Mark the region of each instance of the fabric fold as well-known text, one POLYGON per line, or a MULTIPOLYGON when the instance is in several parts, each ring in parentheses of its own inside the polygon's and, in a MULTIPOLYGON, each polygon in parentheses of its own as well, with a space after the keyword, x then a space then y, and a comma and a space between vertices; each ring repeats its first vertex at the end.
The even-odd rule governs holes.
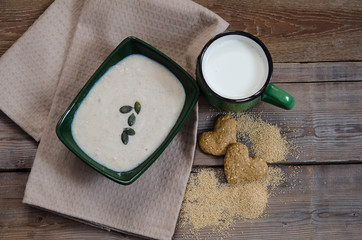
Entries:
POLYGON ((218 16, 205 8, 190 1, 156 0, 152 1, 140 0, 68 1, 56 0, 27 33, 0 59, 0 72, 2 92, 0 99, 1 109, 12 119, 37 140, 41 139, 27 185, 23 202, 44 209, 103 228, 158 239, 171 239, 174 232, 185 189, 192 165, 196 143, 197 121, 198 117, 197 106, 181 130, 163 153, 149 169, 135 182, 128 186, 120 185, 104 177, 82 162, 61 143, 55 133, 55 127, 59 119, 78 92, 98 67, 118 44, 127 36, 135 36, 147 42, 166 54, 194 76, 197 56, 206 42, 215 35, 225 30, 228 24, 218 16), (11 65, 19 63, 24 67, 19 74, 11 65))
POLYGON ((83 0, 69 1, 55 1, 13 45, 11 48, 6 51, 0 59, 0 86, 1 90, 0 99, 0 109, 37 141, 39 141, 48 116, 60 75, 78 20, 84 1, 83 0))

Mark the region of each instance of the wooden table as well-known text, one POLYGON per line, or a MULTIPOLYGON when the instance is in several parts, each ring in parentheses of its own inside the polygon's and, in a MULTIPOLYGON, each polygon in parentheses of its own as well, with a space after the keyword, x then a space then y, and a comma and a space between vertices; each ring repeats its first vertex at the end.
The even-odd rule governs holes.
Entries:
MULTIPOLYGON (((202 5, 212 10, 229 22, 231 30, 243 30, 258 36, 269 48, 275 63, 274 83, 291 93, 296 98, 296 104, 293 110, 287 111, 262 103, 251 110, 261 114, 262 118, 280 126, 286 135, 302 148, 298 159, 291 157, 280 165, 285 172, 291 171, 289 165, 300 166, 299 174, 278 187, 283 193, 270 198, 266 216, 251 223, 238 222, 230 232, 230 239, 254 238, 283 239, 362 239, 362 61, 362 2, 358 0, 297 0, 293 1, 283 0, 242 1, 196 0, 202 5), (289 188, 293 183, 297 185, 293 188, 289 188)), ((113 239, 134 238, 118 233, 105 231, 44 211, 23 205, 22 200, 26 183, 36 151, 37 143, 4 114, 0 111, 0 239, 113 239)), ((0 0, 0 56, 21 36, 52 2, 52 0, 24 0, 18 1, 0 0)), ((209 130, 213 124, 213 118, 218 112, 201 98, 200 103, 199 131, 209 130)), ((197 150, 195 160, 195 165, 203 166, 212 165, 218 168, 222 165, 222 158, 211 158, 197 150)), ((185 229, 177 229, 174 239, 181 239, 190 237, 185 229)), ((217 239, 208 233, 209 228, 200 232, 200 238, 217 239)))

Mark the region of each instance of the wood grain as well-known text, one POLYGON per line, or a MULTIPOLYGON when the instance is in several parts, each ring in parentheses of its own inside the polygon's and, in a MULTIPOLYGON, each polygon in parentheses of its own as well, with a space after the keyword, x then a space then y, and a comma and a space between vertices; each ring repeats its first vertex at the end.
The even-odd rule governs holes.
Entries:
MULTIPOLYGON (((362 60, 362 18, 362 3, 358 0, 349 1, 345 0, 334 1, 322 0, 316 2, 311 0, 307 1, 272 1, 264 0, 256 2, 249 0, 231 0, 227 1, 213 0, 195 0, 200 4, 215 12, 229 22, 231 30, 241 30, 249 32, 261 38, 268 46, 275 62, 306 62, 362 60)), ((20 1, 0 0, 0 56, 20 37, 54 0, 41 0, 37 1, 25 0, 20 1)))
POLYGON ((9 0, 0 0, 0 58, 4 53, 33 23, 47 8, 54 0, 36 0, 38 1, 28 0, 17 1, 9 0))
POLYGON ((362 81, 362 62, 321 62, 319 63, 307 63, 303 64, 297 63, 278 63, 274 64, 273 78, 272 81, 274 83, 293 83, 308 82, 312 83, 323 82, 333 82, 356 81, 362 81))
MULTIPOLYGON (((237 221, 228 239, 260 239, 260 236, 268 236, 268 239, 313 239, 317 238, 348 239, 358 238, 362 233, 362 208, 361 204, 362 198, 362 164, 351 165, 305 166, 298 168, 280 166, 286 174, 288 180, 273 191, 276 194, 269 199, 269 206, 264 217, 251 222, 237 221)), ((75 235, 79 239, 114 239, 125 238, 124 234, 100 230, 57 215, 21 204, 23 193, 28 175, 25 171, 16 173, 0 173, 0 233, 1 239, 74 239, 75 235)), ((182 228, 178 227, 174 239, 192 239, 187 227, 182 228)), ((211 229, 207 228, 200 231, 200 239, 218 239, 216 234, 210 234, 211 229)), ((222 174, 222 168, 213 168, 218 172, 222 174)), ((221 176, 220 182, 226 182, 221 176)), ((137 239, 132 236, 128 239, 137 239)))
MULTIPOLYGON (((359 98, 362 94, 362 63, 326 63, 292 64, 276 64, 273 82, 276 82, 295 97, 297 103, 293 111, 285 111, 264 103, 260 104, 251 111, 261 115, 271 123, 280 125, 282 129, 297 145, 302 146, 306 155, 301 155, 297 162, 324 162, 328 161, 339 162, 361 161, 361 127, 361 108, 359 98), (347 149, 352 151, 345 151, 347 149)), ((0 163, 0 169, 30 168, 37 148, 37 143, 33 140, 14 123, 1 112, 0 117, 0 159, 4 159, 0 163)), ((199 132, 208 130, 212 128, 214 118, 221 112, 211 107, 201 96, 199 108, 200 113, 199 120, 199 132)), ((196 150, 195 165, 222 165, 222 158, 217 158, 206 155, 196 150)), ((287 163, 294 163, 297 161, 290 156, 287 163)))
POLYGON ((16 124, 1 111, 0 112, 0 170, 7 170, 26 169, 30 169, 32 165, 37 149, 38 143, 25 132, 16 124))
MULTIPOLYGON (((283 133, 301 147, 299 159, 290 156, 284 164, 301 164, 300 173, 290 179, 275 191, 280 193, 271 197, 265 217, 251 222, 237 221, 236 225, 228 233, 228 239, 360 239, 362 235, 362 137, 362 107, 360 99, 362 93, 362 2, 358 0, 307 0, 303 1, 271 0, 195 0, 197 2, 213 11, 230 23, 229 30, 243 30, 256 35, 267 45, 275 62, 274 69, 273 82, 291 93, 298 101, 293 111, 285 111, 264 103, 258 105, 250 111, 281 127, 283 133)), ((138 239, 124 234, 104 231, 51 213, 22 204, 25 186, 38 144, 0 110, 0 239, 138 239)), ((54 0, 0 0, 0 56, 25 32, 54 0)), ((201 96, 200 103, 199 132, 211 129, 215 118, 221 112, 211 107, 201 96)), ((197 148, 195 158, 195 165, 210 166, 222 166, 222 158, 216 158, 203 154, 197 148)), ((193 239, 187 228, 177 228, 174 239, 193 239)), ((220 239, 207 228, 200 231, 199 239, 220 239)), ((287 166, 281 166, 285 172, 290 173, 294 170, 287 166)), ((222 173, 222 168, 214 167, 216 171, 222 173)))
MULTIPOLYGON (((259 115, 270 123, 280 126, 282 132, 297 145, 301 147, 298 159, 291 155, 287 159, 287 164, 304 163, 353 162, 362 162, 362 110, 359 98, 362 94, 362 82, 358 81, 346 82, 319 82, 313 83, 278 83, 278 85, 293 95, 296 100, 296 104, 292 111, 283 110, 265 103, 261 103, 248 112, 259 115)), ((37 144, 1 112, 0 117, 0 160, 0 169, 30 168, 36 151, 37 144)), ((221 112, 207 103, 202 96, 199 101, 199 133, 212 129, 215 118, 221 112)), ((223 158, 204 154, 197 148, 195 156, 194 165, 223 165, 223 158)), ((310 71, 306 70, 310 76, 314 65, 310 71)), ((317 68, 315 72, 321 70, 317 68)))
MULTIPOLYGON (((263 238, 272 239, 358 239, 362 232, 362 205, 361 207, 362 193, 361 178, 362 165, 330 165, 328 166, 304 166, 299 168, 281 167, 288 177, 287 181, 274 191, 277 194, 269 198, 269 207, 266 211, 266 217, 249 222, 238 221, 229 233, 231 235, 226 239, 259 239, 263 238)), ((210 235, 211 229, 203 229, 200 233, 201 239, 219 239, 214 235, 210 235)), ((183 228, 176 232, 175 238, 182 237, 185 231, 183 228)), ((186 239, 191 235, 186 235, 186 239)))
MULTIPOLYGON (((362 162, 362 110, 359 98, 362 94, 362 82, 330 82, 318 83, 282 83, 277 84, 295 97, 296 104, 292 111, 286 111, 262 102, 258 105, 249 111, 249 113, 258 116, 272 124, 278 125, 285 136, 296 145, 300 147, 300 153, 297 159, 292 154, 287 159, 287 164, 308 163, 349 162, 362 162)), ((217 109, 213 108, 202 96, 199 101, 199 122, 198 133, 206 131, 212 130, 215 119, 220 113, 217 109)), ((194 165, 211 165, 218 166, 223 165, 223 158, 209 155, 202 153, 197 147, 195 155, 194 165)))
POLYGON ((346 0, 332 1, 326 0, 314 1, 310 0, 306 1, 290 1, 286 0, 274 1, 263 0, 257 2, 250 0, 232 0, 228 1, 212 0, 197 0, 197 2, 213 11, 230 23, 229 30, 242 30, 253 34, 257 36, 266 44, 270 51, 275 62, 306 62, 329 61, 339 61, 362 60, 362 27, 362 3, 358 0, 350 1, 346 0))
MULTIPOLYGON (((13 173, 0 173, 0 239, 74 239, 76 235, 78 239, 113 239, 128 238, 127 236, 120 233, 110 232, 96 228, 59 216, 52 213, 25 205, 22 202, 25 186, 29 173, 25 172, 15 172, 13 173)), ((136 238, 129 238, 130 239, 138 239, 136 238)))

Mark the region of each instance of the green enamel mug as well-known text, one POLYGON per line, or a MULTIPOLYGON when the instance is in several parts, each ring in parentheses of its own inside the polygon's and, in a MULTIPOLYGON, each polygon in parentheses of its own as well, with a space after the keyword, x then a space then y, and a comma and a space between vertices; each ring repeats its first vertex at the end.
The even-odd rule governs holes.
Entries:
POLYGON ((196 78, 201 90, 209 103, 218 108, 225 111, 235 112, 247 110, 252 107, 260 101, 264 101, 284 109, 292 109, 295 102, 294 98, 289 94, 275 85, 270 83, 273 71, 273 64, 271 56, 265 45, 256 37, 248 33, 239 31, 228 31, 217 35, 206 44, 198 58, 196 70, 196 78))

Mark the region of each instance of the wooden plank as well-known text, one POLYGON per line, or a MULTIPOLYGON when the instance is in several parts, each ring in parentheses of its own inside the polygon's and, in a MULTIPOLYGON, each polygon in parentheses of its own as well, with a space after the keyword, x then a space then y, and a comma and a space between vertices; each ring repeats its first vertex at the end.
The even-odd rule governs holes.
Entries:
POLYGON ((110 232, 89 226, 67 218, 62 217, 53 213, 49 212, 25 205, 22 202, 25 186, 29 173, 27 172, 10 172, 6 173, 2 172, 0 176, 0 239, 85 239, 117 239, 121 238, 132 239, 140 239, 133 237, 129 237, 123 234, 114 232, 110 232))
MULTIPOLYGON (((332 163, 361 162, 361 105, 359 101, 361 94, 361 82, 362 38, 362 5, 360 0, 317 1, 268 1, 232 0, 228 1, 210 0, 197 0, 195 1, 217 13, 231 24, 230 29, 247 31, 256 35, 263 40, 271 51, 275 64, 273 81, 295 95, 298 105, 291 111, 280 110, 263 103, 251 110, 270 122, 279 125, 289 138, 295 136, 297 144, 304 146, 302 150, 303 154, 298 161, 292 158, 288 159, 288 164, 313 163, 332 163), (353 82, 355 83, 332 83, 341 81, 353 82), (309 62, 308 64, 299 64, 294 62, 309 62), (323 63, 310 63, 310 62, 327 61, 323 63), (349 61, 333 63, 328 61, 349 61), (304 84, 290 84, 296 82, 304 84)), ((230 239, 260 239, 263 235, 270 239, 360 239, 362 229, 361 208, 362 197, 361 182, 361 164, 326 166, 303 166, 299 175, 276 189, 284 194, 271 197, 266 217, 252 223, 239 221, 230 234, 230 239), (294 183, 298 183, 296 187, 290 188, 294 183)), ((0 239, 137 239, 122 234, 100 230, 51 213, 26 206, 21 203, 28 172, 0 172, 0 239)), ((23 1, 0 0, 0 56, 22 35, 50 4, 53 0, 23 1)), ((0 171, 27 169, 31 167, 37 144, 0 111, 0 171)), ((219 112, 211 107, 201 97, 200 104, 200 131, 208 130, 212 127, 213 119, 219 112)), ((222 165, 222 159, 210 160, 210 156, 196 152, 196 162, 203 158, 206 165, 222 165)), ((191 238, 186 228, 177 229, 174 239, 187 239, 191 238)), ((210 229, 202 229, 199 239, 220 239, 216 236, 210 235, 210 229)), ((290 169, 283 166, 285 172, 290 169)))
MULTIPOLYGON (((268 239, 359 239, 362 234, 362 207, 361 203, 362 199, 362 164, 356 165, 304 166, 300 168, 300 172, 294 177, 292 177, 285 183, 275 190, 277 195, 270 197, 269 202, 269 207, 266 211, 266 217, 255 220, 251 222, 238 221, 231 231, 230 229, 228 239, 259 239, 267 236, 268 239)), ((218 239, 217 237, 210 235, 211 229, 203 229, 200 233, 200 239, 218 239)), ((176 232, 175 239, 184 237, 188 239, 187 229, 180 229, 176 232)), ((289 174, 294 168, 282 167, 283 171, 289 174)))
MULTIPOLYGON (((262 118, 273 124, 280 126, 282 132, 297 145, 301 147, 301 152, 298 159, 293 156, 289 156, 287 160, 288 164, 303 163, 354 162, 362 162, 362 111, 359 99, 362 94, 362 82, 350 82, 340 83, 333 82, 329 83, 322 83, 278 84, 284 89, 293 95, 296 100, 296 104, 292 111, 288 111, 277 108, 266 103, 261 103, 249 111, 255 114, 260 114, 262 118)), ((216 117, 220 112, 208 104, 204 98, 200 98, 199 105, 199 133, 212 129, 216 117)), ((197 147, 196 151, 194 165, 223 165, 223 157, 215 157, 202 153, 197 147)))
MULTIPOLYGON (((362 5, 359 0, 347 1, 336 1, 320 0, 317 5, 314 1, 289 1, 285 0, 276 2, 265 0, 256 2, 249 0, 232 0, 228 1, 208 0, 195 0, 200 4, 215 12, 230 23, 230 29, 247 31, 261 38, 267 45, 271 52, 275 62, 294 62, 339 61, 362 60, 362 18, 362 5)), ((2 0, 0 8, 0 56, 15 42, 52 2, 52 0, 33 1, 29 0, 18 1, 2 0)))
MULTIPOLYGON (((279 85, 294 96, 296 100, 296 104, 293 110, 289 111, 283 110, 265 103, 260 103, 249 112, 260 114, 262 118, 281 127, 283 133, 301 147, 301 154, 297 160, 292 155, 288 159, 288 163, 292 164, 299 163, 354 162, 361 162, 362 150, 362 111, 359 99, 362 94, 362 82, 328 82, 324 83, 280 83, 279 85)), ((0 169, 7 169, 30 168, 36 151, 37 144, 5 116, 1 112, 0 117, 0 169)), ((199 102, 199 133, 212 129, 215 117, 221 112, 208 104, 202 96, 199 102)), ((214 157, 202 153, 197 148, 194 165, 222 165, 224 160, 220 157, 214 157)))
POLYGON ((0 170, 21 169, 30 169, 32 165, 36 152, 37 147, 38 145, 34 139, 32 138, 10 119, 0 110, 0 170))
POLYGON ((362 81, 362 62, 325 62, 321 63, 306 63, 302 64, 298 63, 278 63, 274 64, 274 70, 272 82, 275 83, 310 82, 326 82, 349 81, 362 81))
MULTIPOLYGON (((229 231, 230 239, 238 239, 245 238, 258 239, 262 236, 266 236, 270 239, 295 239, 326 238, 355 239, 362 234, 362 184, 362 164, 353 164, 349 165, 303 166, 297 169, 297 174, 275 189, 276 194, 269 199, 269 206, 264 217, 251 222, 237 221, 235 226, 229 231)), ((57 215, 22 204, 22 199, 28 172, 1 172, 0 177, 0 232, 1 239, 26 239, 30 238, 41 239, 89 239, 115 239, 126 237, 121 234, 97 229, 57 215)), ((187 228, 178 228, 173 239, 191 239, 187 228)), ((200 239, 217 239, 217 236, 210 234, 211 230, 207 228, 200 231, 200 239)), ((286 166, 280 166, 287 175, 291 175, 294 169, 286 166)), ((216 168, 217 172, 222 172, 222 168, 216 168)), ((220 182, 226 181, 221 177, 220 182)))
POLYGON ((275 62, 304 62, 354 60, 362 60, 362 50, 360 46, 362 45, 362 3, 358 0, 349 1, 345 0, 336 1, 322 0, 316 2, 311 0, 305 1, 289 1, 287 0, 275 1, 264 0, 256 2, 251 0, 232 0, 228 1, 208 0, 195 0, 197 2, 213 11, 230 23, 230 30, 240 30, 249 32, 259 37, 269 48, 275 62))
POLYGON ((0 57, 33 23, 47 8, 54 0, 36 0, 38 1, 28 0, 17 1, 9 0, 1 0, 0 5, 0 57))

